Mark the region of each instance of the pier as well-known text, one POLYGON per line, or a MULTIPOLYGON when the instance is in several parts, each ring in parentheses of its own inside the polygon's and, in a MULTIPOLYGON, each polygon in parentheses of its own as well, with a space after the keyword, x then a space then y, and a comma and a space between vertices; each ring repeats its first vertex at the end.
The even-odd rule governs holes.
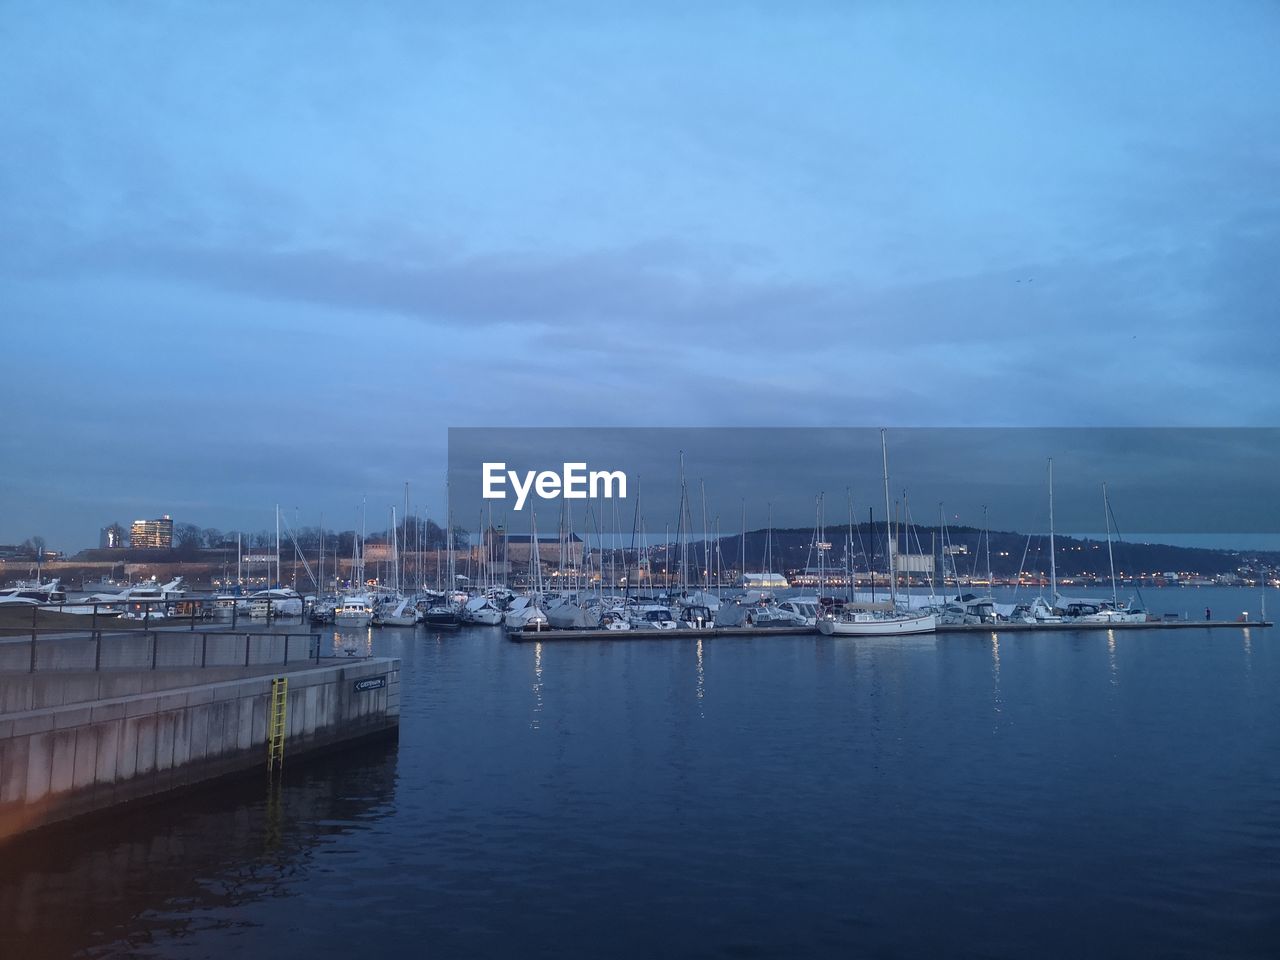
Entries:
MULTIPOLYGON (((817 632, 815 627, 709 627, 701 629, 562 630, 554 629, 507 634, 513 642, 535 642, 585 640, 665 639, 764 636, 789 636, 813 634, 817 632)), ((1090 623, 1005 623, 938 625, 935 633, 977 633, 1186 629, 1190 628, 1241 629, 1273 626, 1273 621, 1238 621, 1153 620, 1148 622, 1090 623)), ((926 637, 930 634, 914 634, 887 638, 926 637)), ((877 639, 873 637, 848 637, 832 639, 877 639)))
POLYGON ((324 656, 319 634, 175 628, 71 632, 61 625, 27 630, 27 635, 0 638, 0 842, 46 825, 191 788, 213 778, 254 771, 268 772, 269 755, 276 766, 367 737, 396 734, 400 710, 399 659, 324 656))

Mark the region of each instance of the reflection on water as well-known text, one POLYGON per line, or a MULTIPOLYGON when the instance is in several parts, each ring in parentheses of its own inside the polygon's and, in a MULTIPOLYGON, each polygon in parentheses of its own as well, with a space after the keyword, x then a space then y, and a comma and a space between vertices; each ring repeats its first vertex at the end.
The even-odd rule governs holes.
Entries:
POLYGON ((256 775, 210 785, 182 799, 114 813, 109 819, 58 829, 5 848, 0 872, 0 955, 16 958, 87 956, 169 956, 174 946, 202 931, 243 928, 245 908, 252 904, 285 897, 315 869, 317 852, 354 837, 390 812, 395 793, 397 757, 394 740, 367 743, 356 752, 322 759, 288 770, 273 786, 256 775))
POLYGON ((374 631, 372 626, 362 627, 340 627, 334 629, 332 641, 332 656, 339 657, 365 657, 372 656, 374 631))
POLYGON ((541 641, 536 641, 534 647, 534 681, 532 687, 532 691, 534 695, 533 714, 530 723, 530 729, 537 730, 540 726, 543 707, 542 694, 542 687, 543 669, 542 665, 543 647, 541 641))
POLYGON ((1002 709, 1002 702, 1000 684, 1000 638, 997 632, 991 631, 992 659, 993 699, 993 707, 998 729, 998 722, 1002 709))
POLYGON ((706 719, 703 710, 703 703, 705 692, 705 678, 703 648, 703 641, 700 636, 696 642, 696 697, 698 704, 700 718, 706 719))
POLYGON ((1107 645, 1110 675, 1110 682, 1112 686, 1118 685, 1118 669, 1116 651, 1116 637, 1114 629, 1110 628, 1106 631, 1107 639, 1107 645))

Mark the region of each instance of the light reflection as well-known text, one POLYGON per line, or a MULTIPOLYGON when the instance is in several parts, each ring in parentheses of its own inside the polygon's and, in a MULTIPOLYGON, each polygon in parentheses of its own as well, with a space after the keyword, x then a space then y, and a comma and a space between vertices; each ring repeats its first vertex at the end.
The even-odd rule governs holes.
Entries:
POLYGON ((702 702, 704 698, 705 688, 705 679, 703 655, 703 640, 699 637, 696 643, 696 696, 699 703, 699 709, 700 717, 705 716, 702 712, 702 702))
POLYGON ((531 729, 536 730, 540 728, 540 716, 543 707, 542 692, 542 679, 543 675, 542 658, 542 642, 536 641, 534 648, 534 682, 532 688, 534 699, 533 717, 530 724, 531 729))
POLYGON ((998 717, 1002 712, 1002 699, 1000 683, 1000 662, 999 635, 994 630, 991 634, 992 650, 993 701, 994 712, 998 717))
POLYGON ((1251 655, 1252 651, 1251 636, 1251 630, 1248 626, 1242 629, 1244 651, 1246 658, 1246 666, 1251 668, 1251 655))
POLYGON ((1116 637, 1113 629, 1107 629, 1107 642, 1111 679, 1111 683, 1114 687, 1118 685, 1118 671, 1116 649, 1116 637))

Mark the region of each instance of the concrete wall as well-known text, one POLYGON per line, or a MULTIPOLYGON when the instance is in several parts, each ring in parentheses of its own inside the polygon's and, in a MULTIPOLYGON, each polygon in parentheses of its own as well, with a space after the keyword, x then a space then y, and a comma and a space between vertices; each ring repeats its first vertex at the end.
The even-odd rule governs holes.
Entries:
MULTIPOLYGON (((257 767, 266 772, 266 744, 272 677, 260 676, 107 698, 0 715, 0 840, 43 825, 193 784, 210 778, 257 767)), ((351 739, 397 728, 399 719, 399 660, 379 659, 289 671, 285 763, 297 762, 301 754, 351 739), (385 677, 385 686, 371 690, 355 690, 357 680, 385 677)))

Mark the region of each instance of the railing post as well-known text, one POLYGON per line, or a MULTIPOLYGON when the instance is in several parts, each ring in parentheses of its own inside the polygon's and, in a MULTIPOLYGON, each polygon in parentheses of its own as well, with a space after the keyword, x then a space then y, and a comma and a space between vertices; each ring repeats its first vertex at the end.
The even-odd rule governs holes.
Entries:
POLYGON ((314 633, 312 637, 315 660, 317 666, 320 662, 320 651, 321 647, 320 640, 320 634, 314 633))
POLYGON ((247 668, 250 664, 250 636, 247 632, 245 635, 245 657, 244 664, 247 668))
POLYGON ((157 668, 158 652, 158 634, 152 633, 151 637, 152 643, 151 669, 154 670, 157 668))
POLYGON ((287 666, 289 654, 289 644, 292 634, 287 632, 284 636, 284 650, 283 663, 287 666))
POLYGON ((201 660, 201 668, 205 668, 207 663, 207 632, 203 632, 202 635, 201 660))
POLYGON ((95 632, 95 672, 101 671, 101 655, 102 639, 101 634, 95 632))
POLYGON ((195 601, 191 601, 190 629, 193 633, 196 620, 196 605, 195 601))
POLYGON ((239 598, 238 596, 234 598, 232 607, 233 613, 231 626, 233 632, 236 628, 238 612, 239 598))
MULTIPOLYGON (((93 605, 91 628, 94 635, 97 636, 98 605, 95 601, 93 605)), ((100 635, 99 637, 99 643, 100 641, 100 635)))

